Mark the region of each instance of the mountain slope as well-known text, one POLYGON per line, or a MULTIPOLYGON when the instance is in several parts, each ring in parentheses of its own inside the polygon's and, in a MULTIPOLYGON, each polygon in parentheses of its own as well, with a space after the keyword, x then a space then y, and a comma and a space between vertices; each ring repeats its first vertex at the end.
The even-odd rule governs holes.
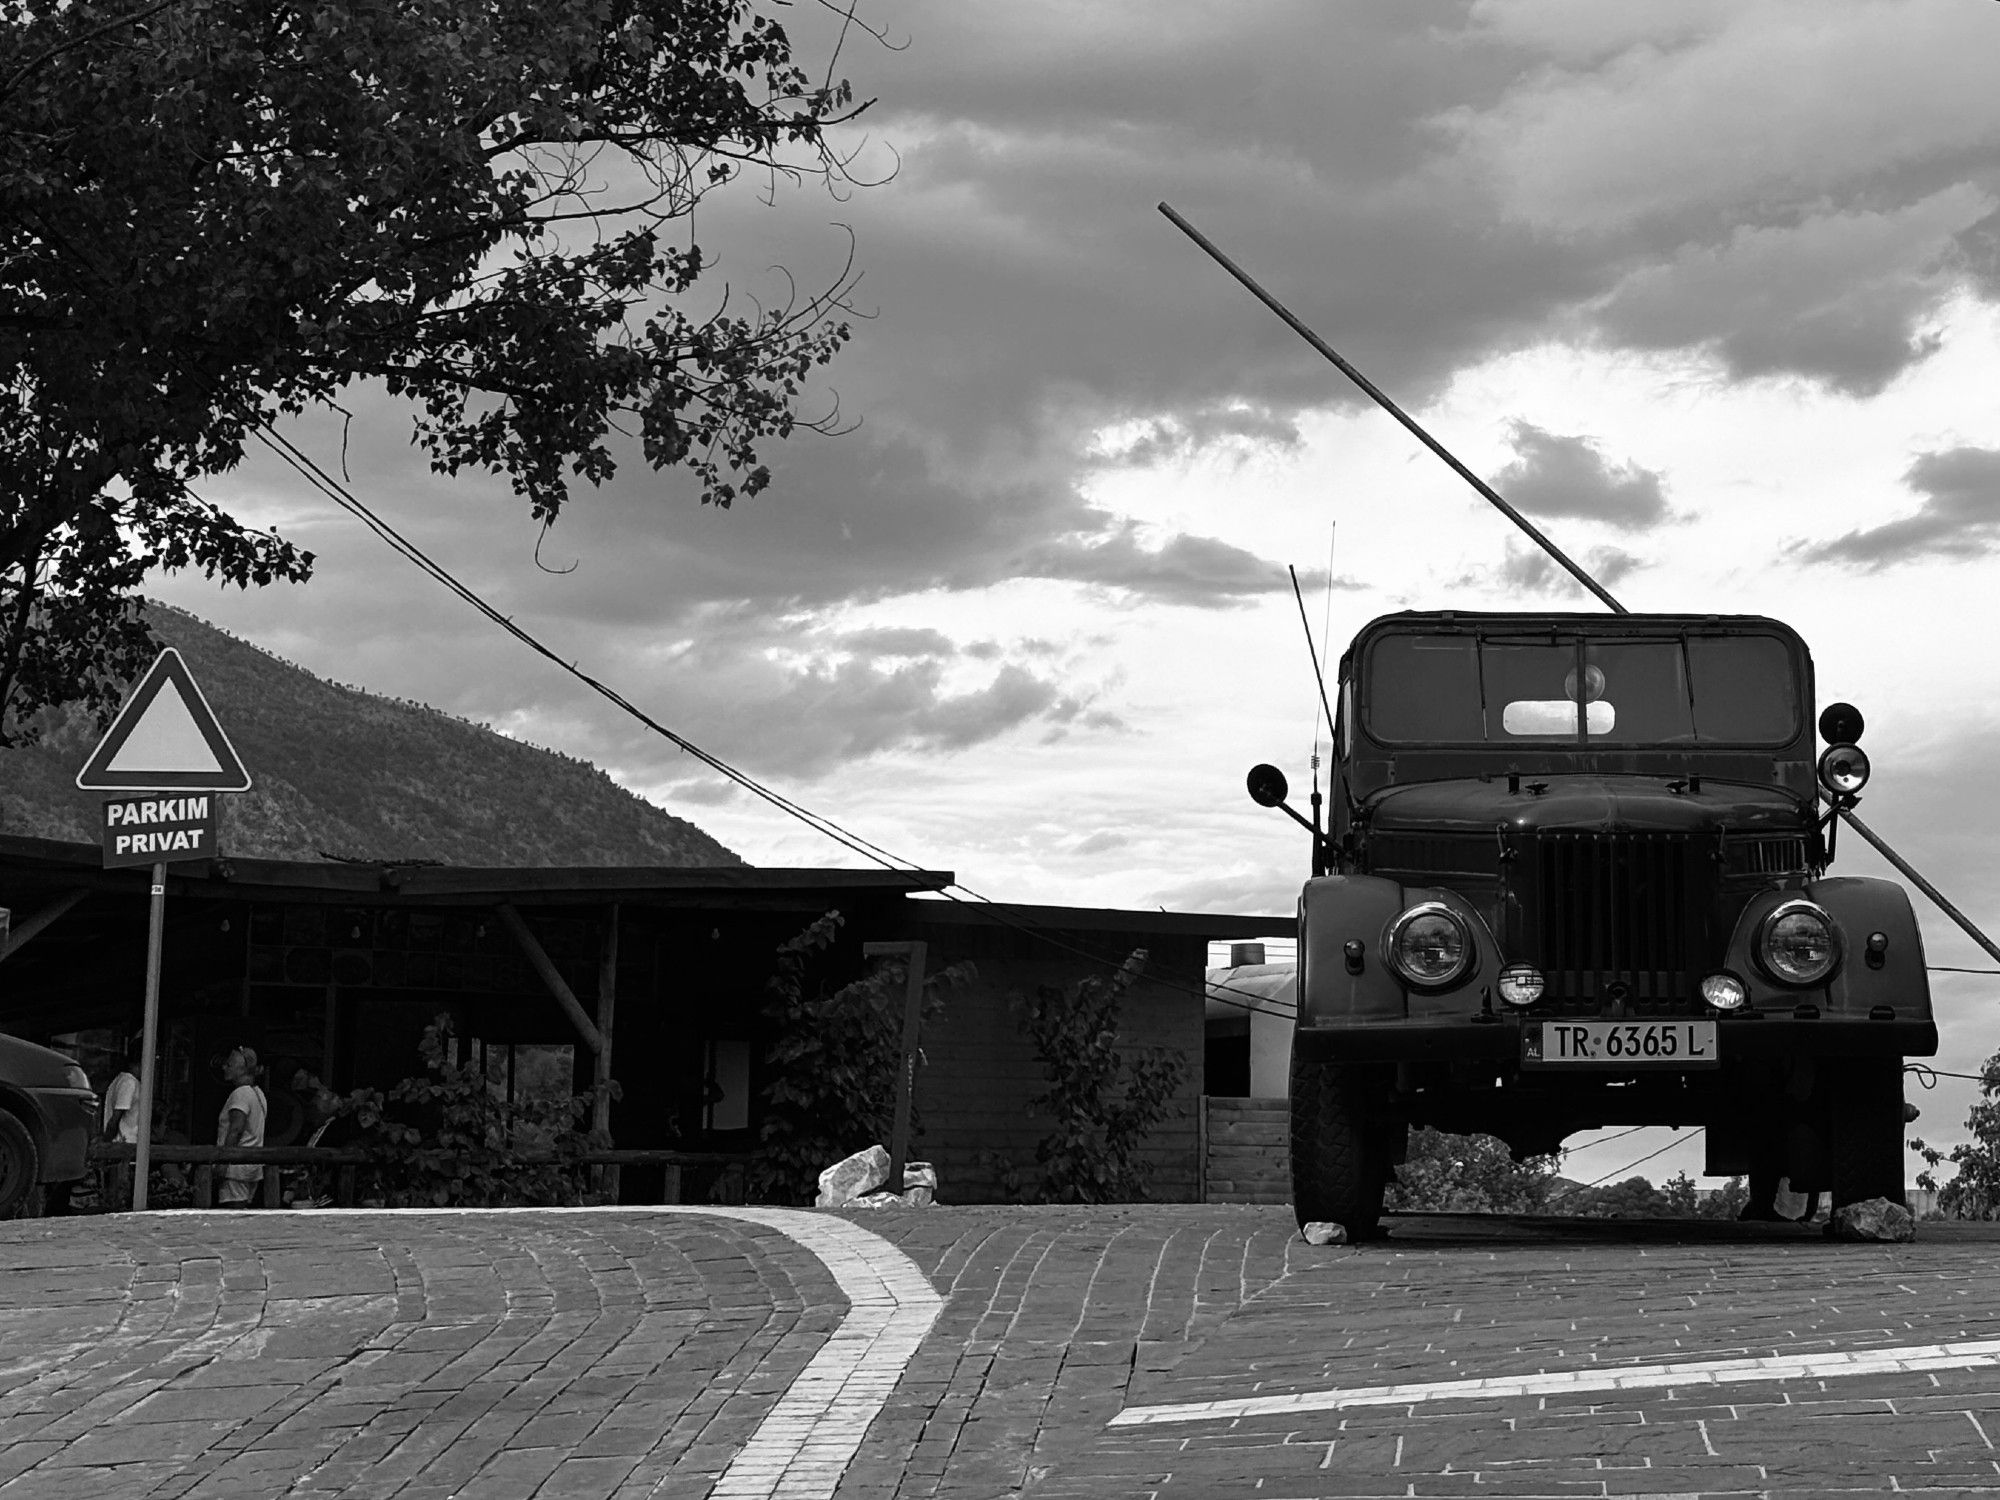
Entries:
MULTIPOLYGON (((742 865, 742 859, 695 826, 624 790, 588 763, 533 747, 426 707, 334 685, 177 610, 151 603, 147 619, 160 640, 179 649, 253 778, 253 791, 223 797, 218 845, 224 855, 294 859, 332 857, 492 866, 565 865, 691 866, 742 865)), ((98 738, 97 727, 73 714, 58 719, 35 748, 0 751, 0 833, 97 842, 102 794, 78 791, 73 780, 98 738)))

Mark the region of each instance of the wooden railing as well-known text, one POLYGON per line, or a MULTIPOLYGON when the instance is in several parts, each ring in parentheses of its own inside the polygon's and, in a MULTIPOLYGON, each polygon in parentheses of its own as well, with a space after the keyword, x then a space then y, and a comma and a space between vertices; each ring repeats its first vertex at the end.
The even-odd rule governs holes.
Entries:
MULTIPOLYGON (((357 1147, 282 1146, 256 1148, 157 1143, 149 1147, 152 1163, 189 1166, 195 1208, 213 1208, 216 1167, 249 1163, 274 1168, 326 1169, 332 1173, 334 1206, 355 1207, 361 1169, 381 1161, 378 1156, 357 1147)), ((738 1176, 751 1157, 746 1153, 706 1153, 659 1149, 589 1151, 576 1158, 582 1165, 605 1170, 604 1185, 615 1200, 618 1185, 617 1170, 623 1167, 660 1167, 664 1176, 660 1203, 679 1203, 683 1168, 718 1168, 738 1176)), ((131 1144, 96 1142, 88 1150, 91 1164, 124 1169, 128 1182, 137 1151, 131 1144)), ((266 1170, 261 1183, 262 1205, 274 1209, 283 1206, 283 1170, 266 1170)), ((525 1153, 520 1159, 529 1162, 554 1160, 525 1153)))

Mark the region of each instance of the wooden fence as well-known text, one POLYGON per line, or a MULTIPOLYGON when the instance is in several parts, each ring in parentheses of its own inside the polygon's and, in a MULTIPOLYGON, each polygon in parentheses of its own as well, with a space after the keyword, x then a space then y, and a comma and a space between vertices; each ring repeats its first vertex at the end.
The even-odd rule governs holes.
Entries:
POLYGON ((1287 1204, 1291 1202, 1289 1158, 1290 1100, 1283 1098, 1202 1097, 1202 1153, 1204 1201, 1226 1203, 1287 1204))
MULTIPOLYGON (((216 1166, 253 1163, 266 1166, 261 1188, 263 1207, 283 1207, 284 1168, 325 1170, 331 1174, 333 1206, 355 1207, 361 1169, 382 1160, 363 1149, 296 1146, 248 1148, 160 1143, 150 1147, 154 1165, 189 1166, 194 1208, 213 1208, 216 1166)), ((750 1159, 747 1153, 710 1153, 639 1149, 598 1151, 583 1154, 578 1160, 599 1174, 599 1188, 616 1198, 620 1167, 659 1167, 663 1174, 662 1203, 679 1203, 683 1169, 719 1168, 726 1184, 725 1201, 742 1201, 742 1170, 750 1159)), ((114 1169, 122 1167, 128 1184, 137 1151, 131 1144, 98 1142, 89 1147, 91 1164, 114 1169)))

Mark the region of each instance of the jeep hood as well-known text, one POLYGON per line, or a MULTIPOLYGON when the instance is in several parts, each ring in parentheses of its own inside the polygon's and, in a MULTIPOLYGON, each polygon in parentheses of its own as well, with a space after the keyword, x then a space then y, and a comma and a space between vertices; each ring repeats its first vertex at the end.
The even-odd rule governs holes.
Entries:
POLYGON ((1471 778, 1388 787, 1369 799, 1364 812, 1373 832, 1477 833, 1490 835, 1498 825, 1522 834, 1540 831, 1575 831, 1800 835, 1812 827, 1812 812, 1782 788, 1705 780, 1700 791, 1670 791, 1668 782, 1656 776, 1572 775, 1522 776, 1518 790, 1510 791, 1506 778, 1471 778))

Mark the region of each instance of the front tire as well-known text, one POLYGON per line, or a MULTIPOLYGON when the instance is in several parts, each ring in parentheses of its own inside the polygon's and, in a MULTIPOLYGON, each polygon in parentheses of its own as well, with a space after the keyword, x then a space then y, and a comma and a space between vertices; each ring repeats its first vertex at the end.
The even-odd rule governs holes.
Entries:
POLYGON ((18 1117, 4 1109, 0 1109, 0 1217, 13 1215, 36 1190, 39 1176, 39 1156, 33 1136, 18 1117))
POLYGON ((1383 1135, 1380 1093, 1364 1071, 1336 1064, 1303 1058, 1295 1045, 1291 1067, 1291 1169, 1295 1214, 1301 1228, 1314 1221, 1339 1223, 1351 1243, 1377 1234, 1386 1182, 1392 1168, 1383 1135))

